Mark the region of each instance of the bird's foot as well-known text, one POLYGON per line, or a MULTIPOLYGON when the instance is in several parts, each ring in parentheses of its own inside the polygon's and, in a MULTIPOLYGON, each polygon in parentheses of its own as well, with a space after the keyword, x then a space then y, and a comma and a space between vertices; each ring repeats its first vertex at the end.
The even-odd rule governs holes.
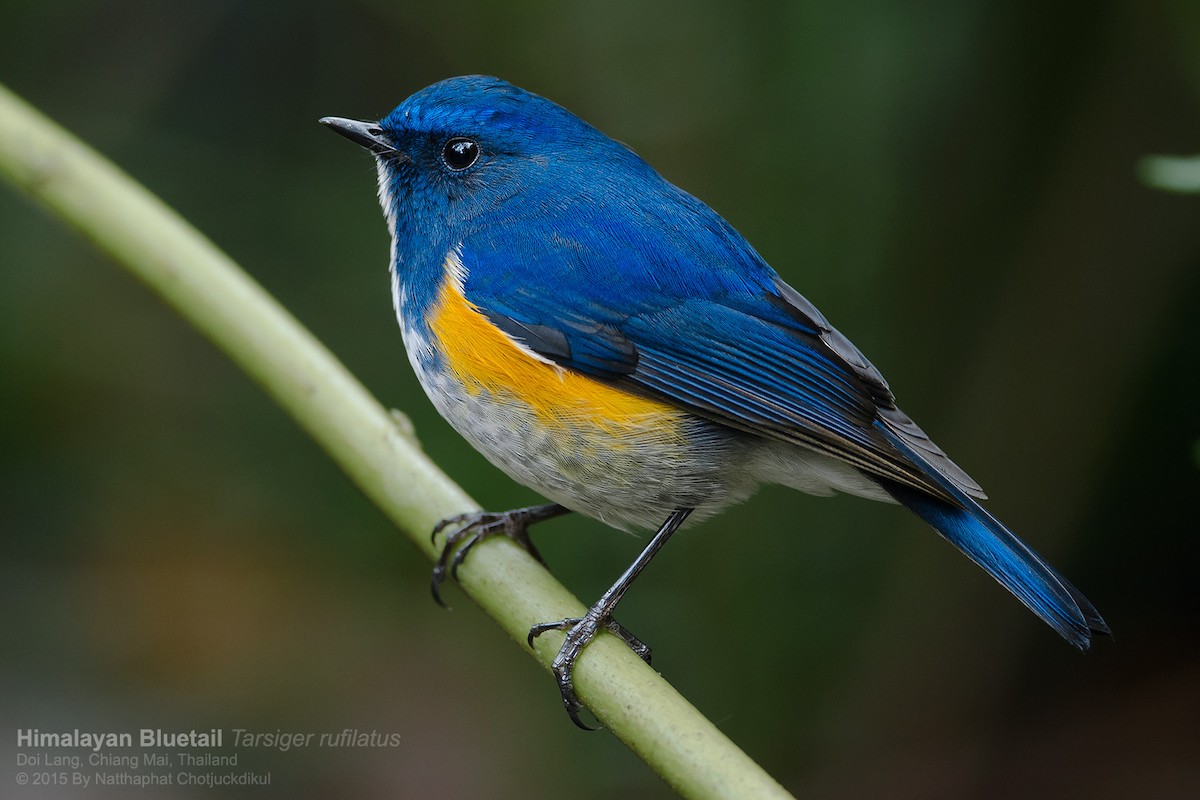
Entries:
POLYGON ((596 730, 583 722, 580 716, 583 706, 574 689, 573 674, 576 662, 583 649, 604 629, 620 638, 648 665, 651 660, 651 651, 649 647, 609 616, 597 603, 581 618, 569 618, 557 621, 542 623, 532 626, 527 637, 528 644, 532 648, 536 637, 548 631, 555 630, 566 631, 564 642, 551 664, 561 695, 564 706, 573 723, 583 730, 596 730))
POLYGON ((540 562, 544 561, 529 537, 527 529, 530 525, 569 512, 566 508, 555 503, 496 513, 479 511, 462 514, 443 519, 434 527, 431 538, 436 543, 437 536, 449 528, 439 557, 433 569, 431 577, 431 592, 438 605, 446 606, 440 595, 440 588, 448 575, 457 579, 457 570, 471 549, 485 539, 498 535, 504 535, 512 540, 540 562))

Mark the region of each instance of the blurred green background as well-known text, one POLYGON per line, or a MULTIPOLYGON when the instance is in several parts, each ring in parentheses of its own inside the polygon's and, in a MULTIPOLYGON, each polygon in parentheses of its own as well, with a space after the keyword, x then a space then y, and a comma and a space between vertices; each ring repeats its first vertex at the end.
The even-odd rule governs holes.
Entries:
MULTIPOLYGON (((675 540, 626 599, 620 620, 655 647, 655 666, 794 794, 837 798, 1194 797, 1200 794, 1200 665, 1197 498, 1200 491, 1200 198, 1148 190, 1135 177, 1140 156, 1200 151, 1200 12, 1194 2, 724 2, 616 3, 41 2, 0 1, 0 79, 143 181, 233 256, 320 337, 387 404, 411 413, 426 450, 487 507, 505 509, 537 499, 490 468, 433 413, 410 372, 389 305, 386 234, 369 158, 315 123, 324 114, 376 119, 409 93, 448 75, 490 72, 554 99, 634 148, 668 177, 720 211, 885 372, 905 409, 990 492, 994 511, 1089 595, 1118 634, 1081 657, 971 564, 897 507, 772 490, 675 540)), ((14 729, 228 728, 400 732, 399 749, 254 754, 250 766, 273 771, 273 787, 243 791, 245 797, 666 797, 669 789, 608 734, 573 730, 548 676, 451 587, 452 614, 429 601, 428 565, 259 389, 142 287, 7 187, 0 201, 0 797, 12 792, 14 729)), ((536 539, 556 575, 590 602, 636 554, 640 542, 580 518, 547 523, 536 539)), ((144 795, 187 798, 207 791, 174 789, 144 795)))

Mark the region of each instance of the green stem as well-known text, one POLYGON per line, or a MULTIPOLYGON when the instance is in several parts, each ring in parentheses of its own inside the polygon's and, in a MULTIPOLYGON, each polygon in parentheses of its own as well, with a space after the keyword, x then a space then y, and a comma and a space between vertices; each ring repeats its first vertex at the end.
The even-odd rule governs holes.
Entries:
MULTIPOLYGON (((0 174, 95 243, 97 247, 144 282, 221 349, 268 392, 429 558, 436 554, 428 533, 437 519, 478 507, 422 453, 402 417, 390 415, 328 350, 223 253, 143 187, 0 85, 0 174)), ((598 719, 685 797, 788 797, 786 792, 667 683, 615 638, 606 634, 589 646, 576 671, 577 691, 598 719)), ((504 539, 493 539, 476 549, 460 571, 461 587, 520 644, 533 623, 583 614, 583 605, 522 550, 504 539)), ((561 633, 540 636, 534 657, 547 668, 562 639, 561 633)), ((548 684, 547 702, 557 701, 548 684)))

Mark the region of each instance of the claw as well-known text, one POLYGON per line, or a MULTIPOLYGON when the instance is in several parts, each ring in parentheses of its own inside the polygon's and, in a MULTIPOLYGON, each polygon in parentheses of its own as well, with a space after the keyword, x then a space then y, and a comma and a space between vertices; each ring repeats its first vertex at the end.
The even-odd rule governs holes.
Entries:
POLYGON ((537 624, 531 627, 526 639, 532 649, 535 637, 551 630, 559 630, 566 631, 566 638, 552 662, 551 667, 557 682, 564 707, 572 722, 578 727, 584 730, 597 730, 583 722, 580 716, 583 706, 575 691, 573 683, 573 673, 576 661, 583 650, 595 637, 599 632, 601 624, 608 628, 608 623, 600 623, 594 607, 583 618, 568 618, 556 621, 537 624))
POLYGON ((463 521, 468 515, 458 515, 445 518, 436 523, 433 528, 431 533, 430 540, 431 544, 436 545, 437 536, 448 526, 463 521))
POLYGON ((442 549, 431 573, 431 593, 435 601, 444 608, 449 608, 440 596, 440 588, 448 575, 457 579, 457 571, 469 552, 479 543, 492 536, 503 535, 511 539, 540 562, 545 563, 528 535, 527 528, 537 522, 567 513, 569 509, 557 504, 548 504, 499 513, 473 512, 452 516, 439 521, 434 527, 430 539, 435 544, 439 534, 448 528, 452 528, 446 536, 442 549))
POLYGON ((582 618, 567 618, 558 621, 539 623, 531 626, 527 636, 527 640, 528 646, 532 649, 534 646, 534 639, 546 632, 553 630, 569 631, 569 629, 582 622, 582 618))
POLYGON ((619 637, 637 655, 649 665, 652 652, 647 645, 610 617, 606 619, 598 606, 593 606, 583 618, 566 618, 561 620, 536 624, 530 628, 526 639, 530 647, 534 647, 534 639, 547 631, 558 630, 567 632, 562 646, 552 662, 551 667, 559 687, 563 704, 573 723, 583 730, 598 730, 583 723, 580 716, 583 706, 574 689, 573 674, 576 662, 583 650, 603 629, 619 637))
POLYGON ((457 580, 457 575, 459 567, 465 559, 467 554, 473 549, 475 545, 484 540, 485 534, 481 531, 477 531, 472 535, 457 549, 450 563, 450 575, 457 580))
POLYGON ((590 726, 583 722, 580 716, 583 705, 575 693, 570 670, 565 673, 556 673, 564 707, 572 722, 579 728, 586 731, 600 730, 599 726, 595 727, 590 726))

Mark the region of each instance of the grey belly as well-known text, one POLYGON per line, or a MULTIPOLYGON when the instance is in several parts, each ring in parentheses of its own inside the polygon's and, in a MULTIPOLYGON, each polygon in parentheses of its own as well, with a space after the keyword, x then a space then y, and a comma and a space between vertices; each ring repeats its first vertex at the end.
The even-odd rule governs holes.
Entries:
POLYGON ((698 417, 688 416, 668 433, 647 424, 643 430, 623 429, 619 435, 607 427, 577 422, 548 425, 523 403, 482 393, 469 394, 450 376, 422 371, 421 383, 442 416, 487 459, 518 482, 571 509, 619 528, 656 528, 672 510, 683 507, 695 509, 694 519, 701 519, 752 494, 758 482, 751 468, 757 440, 698 417))

